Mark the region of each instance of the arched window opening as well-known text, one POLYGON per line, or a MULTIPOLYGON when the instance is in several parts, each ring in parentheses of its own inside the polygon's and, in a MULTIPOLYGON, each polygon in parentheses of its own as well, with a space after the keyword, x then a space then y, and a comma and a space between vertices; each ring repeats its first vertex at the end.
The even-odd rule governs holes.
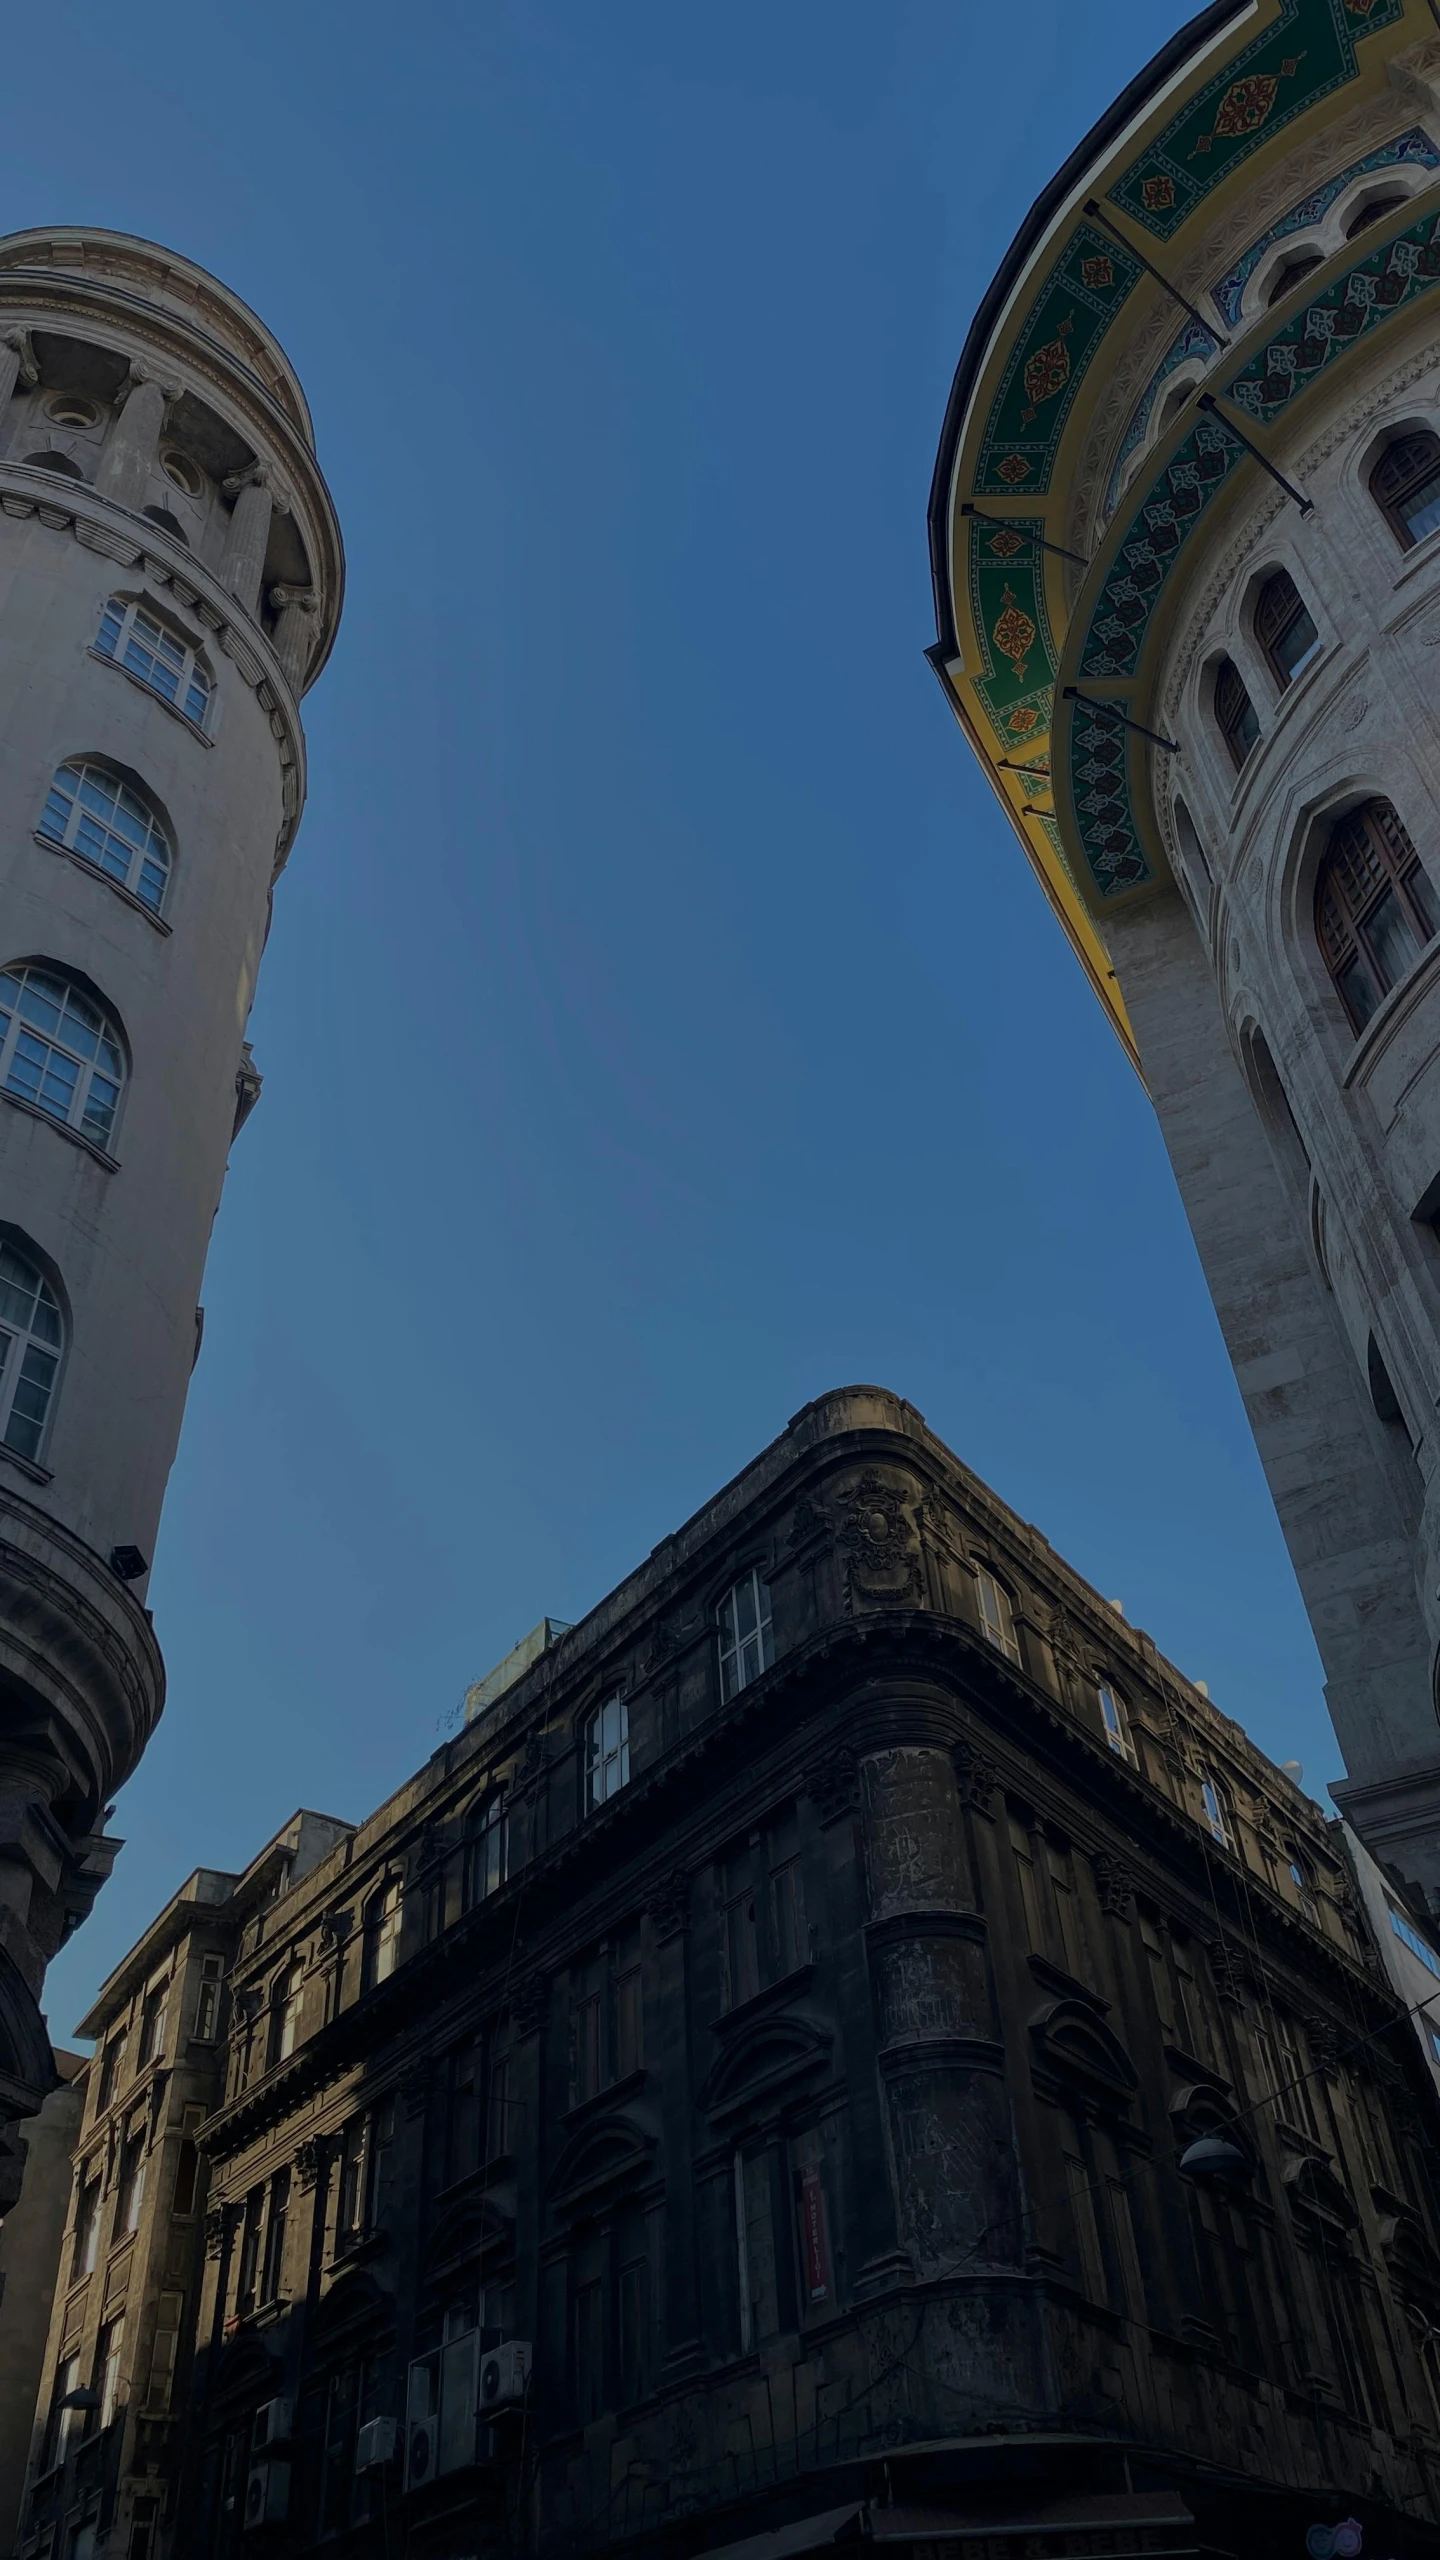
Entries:
POLYGON ((293 2053, 299 2039, 304 1973, 302 1966, 297 1960, 278 1976, 271 1995, 271 2022, 269 2063, 272 2067, 293 2053))
POLYGON ((1406 189, 1395 187, 1378 192, 1366 199, 1350 216, 1344 227, 1344 238, 1353 239, 1387 214, 1405 204, 1408 199, 1406 189))
POLYGON ((1128 1717, 1122 1700, 1108 1680, 1098 1683, 1097 1692, 1106 1739, 1111 1750, 1132 1765, 1138 1765, 1138 1755, 1130 1733, 1128 1717))
POLYGON ((392 1878, 369 1902, 365 1913, 364 1988, 372 1988, 390 1977, 397 1968, 402 1917, 402 1887, 399 1878, 392 1878))
POLYGON ((1020 1662, 1021 1656, 1010 1597, 986 1567, 976 1567, 976 1582, 981 1629, 987 1640, 1016 1664, 1020 1662))
POLYGON ((1196 383, 1188 379, 1174 386, 1166 393, 1160 409, 1157 432, 1163 435, 1174 422, 1197 388, 1196 383))
POLYGON ((198 499, 203 493, 204 479, 200 469, 184 453, 173 447, 162 450, 160 457, 161 469, 172 484, 192 499, 198 499))
POLYGON ((1436 932, 1436 896, 1415 847, 1390 801, 1375 797, 1332 827, 1316 886, 1316 922, 1321 949, 1355 1031, 1363 1029, 1386 994, 1406 976, 1436 932))
POLYGON ((630 1781, 630 1758, 627 1702, 618 1695, 595 1709, 586 1719, 583 1736, 583 1750, 586 1812, 597 1810, 630 1781))
POLYGON ((1311 273, 1323 263, 1322 255, 1317 249, 1296 254, 1284 262, 1273 276, 1266 295, 1266 308, 1272 308, 1295 288, 1311 273))
POLYGON ((1230 1849, 1234 1846, 1227 1795, 1220 1781, 1211 1774, 1202 1776, 1201 1795, 1206 1823, 1213 1837, 1220 1844, 1230 1849))
POLYGON ((726 1596, 719 1613, 719 1639, 722 1700, 727 1701, 773 1664, 774 1654, 771 1602, 768 1588, 753 1568, 726 1596))
POLYGON ((508 1873, 508 1816, 505 1790, 497 1789, 489 1795, 472 1817, 467 1849, 468 1863, 465 1888, 467 1905, 474 1905, 495 1892, 506 1882, 508 1873))
POLYGON ((69 980, 36 964, 19 964, 0 972, 0 1086, 108 1150, 125 1074, 118 1029, 101 1007, 69 980))
POLYGON ((1440 438, 1430 429, 1417 429, 1389 442, 1369 475, 1370 491, 1403 549, 1411 548, 1440 524, 1440 438))
POLYGON ((1253 618, 1256 637, 1282 688, 1288 686, 1318 652, 1321 643, 1314 621, 1290 574, 1281 568, 1267 578, 1257 597, 1253 618))
POLYGON ((138 601, 113 597, 106 603, 95 645, 96 653, 119 664, 200 728, 205 726, 213 689, 211 679, 192 648, 138 601))
POLYGON ((17 1248, 0 1239, 0 1442, 31 1461, 39 1460, 63 1348, 62 1318, 56 1296, 41 1273, 17 1248))
POLYGON ((144 516, 186 547, 190 547, 189 537, 181 523, 169 508, 148 503, 142 510, 144 516))
POLYGON ((1308 1865, 1297 1849, 1292 1846, 1286 1850, 1288 1875, 1302 1909, 1313 1922, 1318 1917, 1312 1875, 1308 1865))
POLYGON ((1214 709, 1217 722, 1235 767, 1239 769, 1258 740, 1260 733, 1259 721, 1242 677, 1232 660, 1222 660, 1216 674, 1214 690, 1214 709))
POLYGON ((51 449, 41 449, 26 454, 23 459, 27 467, 43 469, 65 478, 77 481, 83 480, 84 475, 78 463, 65 453, 51 449))
POLYGON ((48 840, 74 853, 128 889, 155 913, 161 910, 172 860, 169 845, 158 818, 139 793, 102 766, 81 762, 62 765, 54 775, 38 830, 48 840))

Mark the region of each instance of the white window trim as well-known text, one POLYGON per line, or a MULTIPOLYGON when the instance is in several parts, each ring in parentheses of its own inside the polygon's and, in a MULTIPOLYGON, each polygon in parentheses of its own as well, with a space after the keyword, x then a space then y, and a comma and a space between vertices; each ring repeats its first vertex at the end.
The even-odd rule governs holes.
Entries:
POLYGON ((157 923, 161 922, 174 879, 174 851, 168 831, 145 794, 95 758, 82 756, 74 760, 66 759, 55 767, 46 797, 46 808, 53 794, 70 799, 70 810, 61 833, 47 830, 43 813, 35 831, 36 840, 49 849, 62 852, 157 923), (88 816, 123 847, 127 840, 85 807, 81 796, 86 778, 91 775, 118 794, 126 791, 146 814, 151 838, 163 851, 163 883, 158 904, 151 904, 132 883, 132 875, 139 877, 151 846, 129 848, 132 862, 123 880, 76 845, 75 838, 88 816), (74 792, 61 785, 61 775, 77 776, 74 792))
POLYGON ((718 1609, 718 1639, 722 1703, 727 1703, 774 1665, 773 1611, 769 1587, 754 1565, 727 1592, 718 1609), (754 1628, 742 1638, 739 1633, 738 1595, 748 1587, 756 1618, 754 1628), (757 1669, 745 1674, 742 1669, 744 1653, 751 1646, 758 1646, 759 1660, 757 1669), (726 1626, 727 1611, 733 1631, 733 1639, 727 1643, 726 1626))
POLYGON ((586 1716, 582 1730, 583 1748, 584 1813, 587 1817, 602 1810, 630 1781, 630 1742, 627 1699, 617 1694, 599 1704, 586 1716), (618 1732, 613 1749, 603 1748, 604 1717, 615 1709, 618 1732), (620 1772, 601 1792, 597 1790, 597 1779, 613 1767, 620 1772))
POLYGON ((110 596, 102 606, 101 625, 88 653, 101 664, 114 668, 179 720, 190 734, 210 744, 218 692, 216 679, 198 646, 153 603, 143 597, 110 596), (173 699, 142 670, 127 665, 124 653, 138 618, 142 614, 184 653, 173 699), (197 676, 206 689, 205 709, 198 718, 186 708, 185 696, 197 676), (120 609, 120 623, 111 646, 105 647, 100 636, 113 607, 120 609))
POLYGON ((0 1012, 9 1015, 0 1036, 0 1089, 8 1098, 79 1140, 104 1160, 114 1162, 113 1146, 123 1111, 131 1067, 119 1026, 104 1000, 93 997, 62 969, 31 961, 18 961, 0 970, 0 975, 21 983, 30 976, 52 980, 99 1013, 102 1027, 95 1040, 106 1040, 120 1061, 117 1075, 103 1075, 97 1057, 88 1058, 63 1036, 64 1006, 61 1010, 62 1030, 52 1033, 28 1018, 17 999, 12 1005, 0 991, 0 1012), (10 1088, 9 1075, 19 1043, 27 1035, 76 1065, 77 1075, 68 1110, 63 1116, 33 1095, 10 1088), (84 1112, 97 1074, 116 1087, 111 1120, 103 1136, 85 1125, 84 1112))
POLYGON ((1014 1622, 1013 1607, 1008 1593, 987 1566, 978 1565, 974 1567, 980 1628, 985 1639, 1005 1658, 1019 1666, 1022 1660, 1020 1644, 1014 1622))

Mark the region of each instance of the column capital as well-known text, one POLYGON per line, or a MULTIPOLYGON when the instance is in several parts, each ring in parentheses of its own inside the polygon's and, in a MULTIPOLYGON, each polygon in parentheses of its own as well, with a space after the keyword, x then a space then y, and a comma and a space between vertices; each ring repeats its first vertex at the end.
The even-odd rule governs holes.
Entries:
POLYGON ((312 613, 318 610, 321 597, 312 589, 278 583, 268 590, 268 600, 272 608, 278 612, 293 608, 312 613))
POLYGON ((16 329, 5 333, 3 343, 19 355, 18 378, 29 387, 33 387, 39 382, 39 367, 34 355, 30 332, 24 329, 16 329))

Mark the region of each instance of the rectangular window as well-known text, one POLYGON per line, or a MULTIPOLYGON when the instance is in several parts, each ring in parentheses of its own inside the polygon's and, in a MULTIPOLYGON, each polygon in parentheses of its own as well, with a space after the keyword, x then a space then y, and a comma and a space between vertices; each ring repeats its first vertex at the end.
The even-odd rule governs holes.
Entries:
POLYGON ((96 2422, 101 2431, 110 2426, 116 2415, 125 2324, 123 2317, 117 2317, 102 2327, 97 2341, 94 2386, 100 2398, 96 2422))
POLYGON ((388 2230, 393 2200, 392 2194, 395 2140, 395 2101, 386 2099, 377 2105, 369 2120, 365 2213, 366 2234, 376 2234, 388 2230))
POLYGON ((322 2534, 334 2534, 349 2525, 357 2430, 359 2370, 355 2363, 348 2363, 331 2375, 326 2395, 321 2478, 320 2527, 322 2534))
POLYGON ((102 2182, 98 2172, 84 2180, 80 2187, 77 2201, 71 2274, 71 2282, 77 2281, 93 2272, 97 2260, 102 2182))
POLYGON ((251 2189, 245 2203, 237 2262, 236 2313, 240 2316, 246 2316, 255 2308, 259 2281, 264 2199, 264 2188, 251 2189))
POLYGON ((977 1595, 981 1628, 988 1641, 1016 1664, 1021 1660, 1020 1646, 1014 1623, 1012 1607, 1008 1595, 987 1569, 979 1566, 976 1570, 977 1595))
POLYGON ((1176 2039, 1176 2022, 1174 1998, 1166 1953, 1158 1925, 1142 1914, 1140 1921, 1140 1936, 1145 1949, 1157 2015, 1165 2035, 1173 2043, 1176 2039))
POLYGON ((138 2227, 146 2178, 145 2138, 143 2124, 138 2124, 128 2132, 122 2146, 115 2221, 115 2236, 117 2240, 135 2231, 138 2227))
POLYGON ((194 2140, 182 2139, 178 2147, 175 2184, 173 2194, 173 2213, 179 2218, 187 2217, 194 2213, 198 2182, 198 2153, 194 2140))
POLYGON ((147 2413, 163 2414, 170 2408, 183 2318, 184 2296, 180 2291, 167 2289, 161 2292, 157 2301, 151 2349, 149 2380, 144 2405, 147 2413))
POLYGON ((808 1951, 797 1818, 793 1808, 771 1823, 768 1838, 771 1937, 776 1979, 782 1979, 806 1963, 808 1951))
POLYGON ((147 1990, 143 2001, 137 2062, 137 2069, 143 2069, 160 2056, 163 2050, 169 1989, 168 1980, 147 1990))
POLYGON ((276 2172, 270 2184, 260 2295, 262 2301, 268 2303, 279 2299, 283 2279, 285 2238, 289 2203, 290 2173, 288 2168, 276 2172))
POLYGON ((159 2499, 152 2496, 141 2496, 133 2500, 127 2555, 127 2560, 154 2560, 159 2513, 159 2499))
POLYGON ((1084 2293, 1093 2301, 1104 2305, 1107 2295, 1096 2213, 1094 2188, 1078 2128, 1067 2119, 1063 2165, 1079 2272, 1084 2293))
POLYGON ((1056 1915, 1059 1959, 1063 1967, 1075 1978, 1083 1982, 1088 1979, 1089 1961, 1083 1930, 1070 1853, 1053 1842, 1046 1841, 1046 1860, 1056 1915))
POLYGON ((603 2288, 598 2274, 587 2274, 576 2286, 574 2301, 574 2347, 577 2409, 582 2424, 599 2415, 603 2405, 603 2288))
POLYGON ((735 2155, 737 2250, 739 2265, 742 2351, 747 2352, 779 2332, 779 2313, 773 2204, 774 2154, 768 2149, 735 2155))
POLYGON ((1045 1943, 1038 1884, 1029 1831, 1013 1814, 1008 1821, 1020 1902, 1029 1953, 1043 1954, 1045 1943))
POLYGON ((357 2244, 363 2233, 363 2216, 366 2186, 367 2120, 362 2116, 351 2120, 342 2132, 337 2189, 336 2248, 342 2251, 357 2244))
POLYGON ((621 2080, 641 2067, 643 2056, 642 1983, 640 1935, 638 1926, 633 1925, 618 1936, 615 1945, 615 2077, 621 2080))
POLYGON ((64 2459, 70 2438, 77 2432, 79 2413, 63 2405, 79 2386, 80 2362, 78 2353, 72 2352, 64 2356, 57 2367, 41 2465, 42 2470, 49 2470, 64 2459))
POLYGON ((1394 1906, 1387 1903, 1392 1932, 1433 1976, 1440 1978, 1440 1957, 1414 1927, 1394 1906))
POLYGON ((721 1941, 724 2006, 728 2011, 754 1996, 759 1987, 758 1951, 751 1851, 748 1844, 739 1845, 718 1863, 718 1877, 721 1907, 721 1941))
POLYGON ((596 1811, 629 1781, 630 1765, 627 1701, 617 1696, 592 1712, 585 1725, 586 1810, 596 1811))
POLYGON ((492 2160, 507 2156, 512 2147, 509 2055, 491 2055, 487 2112, 487 2158, 492 2160))
POLYGON ((722 1700, 727 1702, 774 1663, 774 1651, 770 1593, 753 1568, 729 1593, 721 1606, 719 1643, 722 1700))
POLYGON ((124 2047, 124 2035, 123 2030, 109 2040, 103 2050, 100 2067, 96 2104, 96 2113, 103 2113, 113 2102, 118 2091, 124 2047))

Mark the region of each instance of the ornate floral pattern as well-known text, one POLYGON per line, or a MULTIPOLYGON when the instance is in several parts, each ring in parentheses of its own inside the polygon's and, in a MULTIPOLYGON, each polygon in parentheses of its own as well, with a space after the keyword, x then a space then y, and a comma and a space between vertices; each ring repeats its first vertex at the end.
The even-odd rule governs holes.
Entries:
POLYGON ((1129 526, 1108 575, 1087 632, 1080 666, 1088 677, 1133 675, 1156 602, 1189 536, 1228 475, 1245 456, 1245 447, 1217 420, 1203 415, 1153 484, 1129 526))
POLYGON ((974 486, 977 495, 1000 493, 1024 483, 1038 490, 1046 490, 1063 429, 1083 377, 1114 316, 1143 273, 1136 259, 1082 221, 1041 286, 1002 376, 985 432, 974 486))
POLYGON ((1269 424, 1345 350, 1430 289, 1440 277, 1440 213, 1431 211, 1326 286, 1244 365, 1227 386, 1228 396, 1254 419, 1269 424))

